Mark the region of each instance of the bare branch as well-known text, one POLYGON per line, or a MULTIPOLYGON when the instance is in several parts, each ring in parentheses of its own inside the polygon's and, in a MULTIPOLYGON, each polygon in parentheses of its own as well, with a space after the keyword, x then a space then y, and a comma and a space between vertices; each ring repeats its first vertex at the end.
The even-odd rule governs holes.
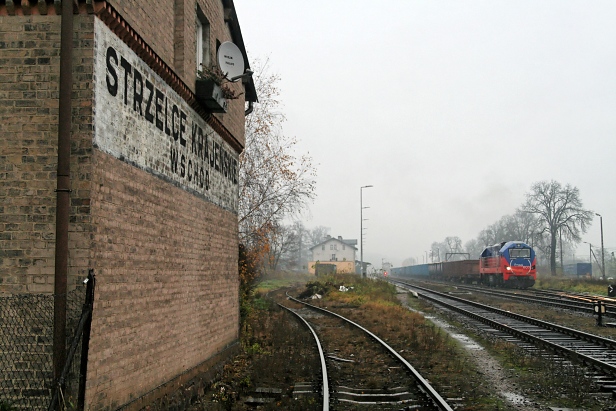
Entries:
POLYGON ((537 223, 541 231, 549 233, 550 239, 549 247, 551 272, 556 274, 556 259, 557 241, 561 233, 570 241, 579 242, 582 234, 586 232, 592 220, 593 212, 583 208, 578 189, 569 185, 562 187, 560 183, 553 180, 549 182, 543 181, 534 184, 527 196, 526 202, 522 207, 522 211, 537 216, 537 223))
POLYGON ((279 242, 276 233, 280 234, 284 231, 281 221, 300 213, 315 197, 315 170, 308 154, 298 157, 292 152, 298 140, 283 135, 282 128, 285 118, 281 111, 280 92, 277 85, 280 77, 267 71, 268 60, 262 63, 257 62, 254 76, 255 84, 259 97, 259 102, 250 116, 246 119, 246 142, 244 151, 240 157, 240 196, 238 216, 240 241, 248 247, 269 247, 270 262, 275 266, 276 261, 270 258, 278 252, 271 248, 279 242))

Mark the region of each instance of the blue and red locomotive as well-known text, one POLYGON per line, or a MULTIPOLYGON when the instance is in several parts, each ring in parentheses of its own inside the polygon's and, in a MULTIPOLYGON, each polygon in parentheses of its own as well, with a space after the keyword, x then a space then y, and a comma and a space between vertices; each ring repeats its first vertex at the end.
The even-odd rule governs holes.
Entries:
POLYGON ((399 278, 410 277, 426 277, 443 280, 470 283, 478 283, 493 286, 516 288, 525 288, 532 287, 536 280, 536 256, 533 248, 521 241, 509 241, 486 247, 478 260, 451 261, 392 268, 390 272, 390 276, 399 278))
POLYGON ((484 284, 495 286, 505 286, 516 288, 525 288, 532 287, 536 280, 536 256, 534 250, 528 245, 520 241, 511 241, 498 244, 485 248, 480 257, 479 264, 480 282, 484 284))

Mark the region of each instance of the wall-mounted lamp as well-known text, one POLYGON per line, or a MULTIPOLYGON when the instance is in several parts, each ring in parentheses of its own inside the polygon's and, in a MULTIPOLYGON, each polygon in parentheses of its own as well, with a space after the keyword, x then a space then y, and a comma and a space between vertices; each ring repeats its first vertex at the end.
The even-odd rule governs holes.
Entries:
POLYGON ((234 82, 240 79, 251 77, 254 73, 252 70, 248 69, 246 69, 244 73, 240 75, 230 78, 229 81, 234 82))

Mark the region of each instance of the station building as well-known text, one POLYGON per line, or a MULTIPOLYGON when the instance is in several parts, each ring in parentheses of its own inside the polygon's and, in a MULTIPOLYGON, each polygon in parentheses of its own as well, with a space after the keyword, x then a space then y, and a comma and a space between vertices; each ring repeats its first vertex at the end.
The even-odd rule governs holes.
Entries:
POLYGON ((355 273, 357 263, 356 259, 357 245, 357 239, 343 239, 340 235, 336 238, 329 235, 323 241, 310 248, 312 256, 311 260, 308 264, 309 274, 318 274, 319 268, 325 272, 350 273, 355 273))
POLYGON ((53 294, 58 281, 58 246, 66 249, 67 271, 64 275, 68 290, 79 288, 89 271, 96 277, 85 394, 86 410, 131 409, 158 395, 156 390, 202 371, 231 353, 238 341, 238 160, 244 145, 244 120, 257 96, 250 76, 225 84, 231 96, 197 74, 217 64, 217 51, 221 45, 231 43, 242 52, 238 65, 250 68, 233 0, 73 0, 72 30, 63 33, 62 0, 0 0, 0 296, 36 293, 53 294), (62 194, 67 196, 67 219, 57 223, 62 194), (61 67, 73 75, 68 88, 61 88, 61 67), (62 127, 68 133, 68 151, 62 153, 62 127), (62 42, 69 35, 70 54, 61 53, 62 42))

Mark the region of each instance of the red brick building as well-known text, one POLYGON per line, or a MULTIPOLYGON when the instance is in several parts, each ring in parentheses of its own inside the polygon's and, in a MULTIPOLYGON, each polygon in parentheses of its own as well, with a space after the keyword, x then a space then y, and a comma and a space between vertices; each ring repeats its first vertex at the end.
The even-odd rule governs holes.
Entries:
MULTIPOLYGON (((240 98, 227 99, 221 110, 211 109, 202 93, 197 94, 197 67, 215 65, 218 46, 232 41, 243 54, 243 65, 249 67, 233 0, 108 0, 74 0, 72 43, 72 86, 70 90, 70 196, 68 226, 68 289, 77 287, 92 268, 97 278, 88 364, 86 410, 111 410, 155 396, 155 388, 202 371, 227 353, 238 339, 238 236, 237 232, 238 156, 244 147, 244 113, 256 99, 254 84, 248 76, 228 85, 240 98)), ((59 119, 63 110, 60 101, 61 30, 60 1, 47 0, 0 0, 0 294, 53 293, 56 273, 56 231, 59 119)))

